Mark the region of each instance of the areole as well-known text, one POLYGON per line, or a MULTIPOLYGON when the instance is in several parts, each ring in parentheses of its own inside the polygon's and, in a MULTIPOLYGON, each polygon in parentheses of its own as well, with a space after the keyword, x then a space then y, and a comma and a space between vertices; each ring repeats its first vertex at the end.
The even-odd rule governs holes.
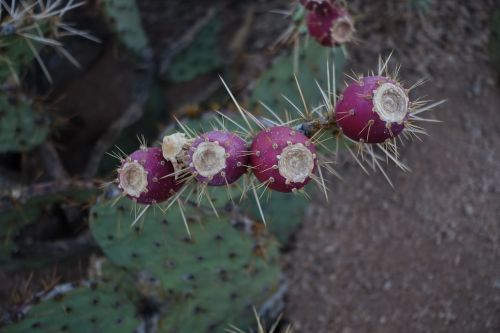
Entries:
POLYGON ((331 29, 331 35, 334 41, 338 43, 345 43, 351 40, 355 30, 354 27, 354 23, 352 19, 348 16, 344 16, 335 21, 335 22, 331 29))

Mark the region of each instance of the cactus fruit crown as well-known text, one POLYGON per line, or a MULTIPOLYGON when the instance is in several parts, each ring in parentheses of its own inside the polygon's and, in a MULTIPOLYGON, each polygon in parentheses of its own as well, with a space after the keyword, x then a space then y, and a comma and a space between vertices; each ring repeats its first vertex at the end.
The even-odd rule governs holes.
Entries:
POLYGON ((147 184, 148 186, 147 176, 148 172, 144 168, 138 161, 132 161, 124 163, 119 174, 119 182, 121 187, 126 194, 130 196, 135 198, 139 197, 142 193, 147 191, 147 184))
POLYGON ((247 146, 246 142, 237 135, 226 130, 215 130, 202 134, 196 138, 189 149, 188 162, 191 173, 195 176, 198 181, 205 184, 215 186, 220 186, 232 184, 240 178, 247 170, 248 161, 247 146))
POLYGON ((354 23, 351 17, 347 16, 342 16, 336 20, 333 25, 331 29, 331 35, 334 41, 340 44, 345 43, 351 40, 354 32, 354 23))
POLYGON ((374 110, 382 120, 389 123, 394 122, 401 124, 408 115, 409 99, 405 91, 399 86, 391 82, 387 82, 380 85, 374 92, 373 100, 374 102, 374 110))
POLYGON ((224 148, 220 146, 218 142, 202 142, 196 147, 192 156, 192 166, 197 173, 204 177, 211 179, 217 174, 223 170, 226 166, 226 154, 224 148))
POLYGON ((312 153, 301 143, 296 144, 285 147, 282 152, 279 159, 278 169, 280 174, 285 178, 287 182, 301 183, 305 181, 307 177, 311 174, 314 168, 314 159, 317 157, 312 153))

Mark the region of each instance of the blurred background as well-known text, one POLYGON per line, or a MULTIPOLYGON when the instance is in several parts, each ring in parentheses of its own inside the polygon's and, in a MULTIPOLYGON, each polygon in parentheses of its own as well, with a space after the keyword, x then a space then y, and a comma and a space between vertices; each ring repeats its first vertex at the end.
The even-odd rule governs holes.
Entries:
MULTIPOLYGON (((115 225, 103 231, 88 225, 102 225, 106 208, 93 208, 103 191, 102 184, 111 181, 118 161, 107 154, 117 146, 127 154, 138 148, 141 135, 152 145, 175 127, 173 116, 194 127, 206 125, 205 118, 219 108, 230 114, 236 111, 219 78, 220 74, 244 106, 259 113, 257 99, 280 109, 280 93, 289 93, 296 40, 307 38, 300 5, 290 0, 244 1, 143 0, 139 1, 89 0, 73 10, 74 1, 32 2, 49 10, 51 3, 69 9, 47 20, 39 15, 41 30, 51 35, 54 25, 71 36, 56 35, 62 46, 43 38, 33 39, 30 30, 9 31, 8 20, 17 4, 2 0, 0 48, 2 88, 0 102, 0 326, 8 332, 65 331, 56 316, 43 323, 44 315, 53 310, 46 300, 69 293, 72 306, 64 306, 63 320, 92 302, 82 301, 94 280, 141 287, 117 296, 116 288, 106 297, 119 297, 127 309, 117 311, 133 319, 100 324, 99 318, 84 319, 77 313, 65 329, 70 332, 221 332, 232 324, 246 331, 256 326, 252 306, 270 325, 281 312, 283 328, 290 323, 296 332, 500 332, 500 0, 346 0, 346 6, 355 20, 356 40, 332 50, 339 90, 349 78, 342 73, 367 73, 377 67, 379 55, 386 57, 392 52, 389 68, 401 65, 399 77, 408 86, 423 78, 427 83, 415 90, 415 97, 437 101, 448 100, 432 114, 443 123, 426 125, 429 135, 401 147, 402 160, 412 169, 408 174, 389 164, 387 170, 394 188, 378 172, 367 176, 347 152, 339 152, 336 169, 343 179, 328 176, 329 200, 313 189, 311 199, 278 197, 264 207, 272 222, 268 231, 264 230, 252 204, 242 204, 235 219, 234 208, 226 214, 239 233, 248 224, 253 230, 246 245, 232 244, 230 248, 264 249, 262 272, 274 269, 258 287, 250 279, 237 288, 250 298, 241 303, 241 314, 230 313, 232 306, 212 311, 173 289, 169 297, 170 272, 155 271, 146 277, 143 268, 130 265, 131 258, 121 258, 115 251, 142 246, 131 237, 116 250, 113 244, 115 225), (30 39, 34 48, 15 44, 22 39, 30 39), (296 33, 289 41, 282 38, 286 30, 296 33), (115 265, 105 269, 101 271, 103 260, 115 265), (186 326, 179 318, 198 323, 186 326), (41 299, 45 310, 35 311, 41 299), (36 303, 34 316, 27 310, 36 303)), ((307 72, 324 81, 325 51, 311 39, 299 58, 307 72)), ((218 293, 198 297, 203 287, 186 272, 182 272, 197 300, 210 304, 227 302, 218 293)), ((218 261, 214 259, 220 281, 225 281, 218 261)), ((234 231, 219 231, 225 236, 234 231)), ((32 26, 29 19, 22 26, 32 26)))

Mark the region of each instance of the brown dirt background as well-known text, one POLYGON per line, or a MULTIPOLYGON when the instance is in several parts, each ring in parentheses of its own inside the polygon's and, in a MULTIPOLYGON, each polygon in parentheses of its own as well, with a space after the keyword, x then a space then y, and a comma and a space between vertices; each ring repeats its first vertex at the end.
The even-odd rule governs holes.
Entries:
POLYGON ((391 64, 403 64, 402 77, 410 83, 424 76, 429 82, 415 94, 435 100, 448 100, 435 114, 442 124, 428 124, 429 138, 406 145, 402 159, 413 171, 407 175, 390 166, 389 172, 396 189, 392 190, 379 173, 367 177, 355 163, 346 160, 338 167, 344 181, 331 178, 329 202, 316 196, 290 253, 285 255, 287 262, 286 274, 290 279, 287 315, 299 332, 331 333, 398 332, 500 332, 500 90, 496 82, 496 74, 488 62, 486 47, 492 10, 498 1, 437 1, 431 12, 419 16, 406 9, 402 1, 380 1, 356 0, 350 1, 354 13, 365 13, 358 19, 357 26, 360 43, 348 47, 351 55, 350 67, 356 72, 365 73, 376 66, 377 55, 394 51, 391 64))

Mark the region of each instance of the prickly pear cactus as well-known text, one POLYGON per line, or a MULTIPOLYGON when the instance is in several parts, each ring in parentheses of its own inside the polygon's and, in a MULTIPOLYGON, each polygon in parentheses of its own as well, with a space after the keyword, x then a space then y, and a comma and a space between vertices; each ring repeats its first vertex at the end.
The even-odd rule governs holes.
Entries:
POLYGON ((216 16, 212 20, 208 21, 204 27, 200 30, 187 47, 174 56, 167 72, 167 78, 173 82, 183 82, 191 80, 201 75, 209 73, 219 68, 223 65, 222 57, 218 48, 217 37, 220 27, 220 23, 216 16))
POLYGON ((328 86, 326 73, 331 72, 334 65, 336 82, 340 81, 345 63, 345 56, 341 48, 325 48, 313 42, 309 42, 299 46, 298 54, 293 52, 288 55, 281 56, 275 62, 257 81, 250 99, 250 108, 261 110, 263 109, 259 102, 261 102, 282 117, 285 109, 292 114, 296 114, 295 108, 282 96, 286 96, 294 105, 301 109, 303 108, 303 104, 294 75, 296 76, 301 88, 303 94, 310 107, 314 108, 323 102, 323 96, 317 85, 324 88, 328 86), (326 65, 329 60, 329 66, 326 65))
POLYGON ((40 0, 29 0, 21 2, 11 1, 1 1, 2 7, 0 11, 0 82, 5 83, 9 79, 20 86, 20 76, 35 59, 48 81, 52 82, 51 76, 40 52, 45 47, 54 49, 74 65, 78 66, 77 60, 65 49, 63 44, 60 40, 61 37, 77 36, 95 41, 99 41, 87 32, 78 30, 75 26, 68 25, 64 20, 67 13, 83 5, 84 2, 40 0))
POLYGON ((173 206, 166 215, 152 209, 146 212, 134 227, 130 227, 134 219, 133 204, 128 200, 123 200, 113 208, 106 204, 97 204, 91 211, 91 229, 95 238, 109 259, 116 265, 124 267, 135 273, 137 277, 143 277, 141 290, 150 290, 145 294, 154 294, 169 305, 163 309, 163 317, 159 323, 159 332, 221 332, 228 324, 249 325, 248 319, 252 317, 252 307, 261 305, 277 288, 280 272, 277 263, 278 250, 275 241, 262 235, 252 236, 234 229, 226 218, 219 219, 195 208, 184 207, 184 214, 188 219, 191 238, 187 234, 180 211, 173 206))
POLYGON ((0 93, 0 153, 15 151, 26 151, 35 146, 43 142, 49 131, 49 122, 45 115, 35 111, 31 101, 21 94, 11 93, 0 93))
POLYGON ((15 333, 38 332, 43 333, 66 332, 78 333, 101 332, 113 333, 134 332, 140 324, 134 306, 122 291, 120 286, 114 283, 87 283, 74 287, 70 284, 58 286, 40 301, 29 308, 26 315, 21 321, 5 327, 3 333, 15 333))
POLYGON ((135 0, 102 0, 102 4, 104 12, 113 29, 122 43, 135 54, 140 56, 148 46, 148 40, 142 26, 139 9, 135 0))

